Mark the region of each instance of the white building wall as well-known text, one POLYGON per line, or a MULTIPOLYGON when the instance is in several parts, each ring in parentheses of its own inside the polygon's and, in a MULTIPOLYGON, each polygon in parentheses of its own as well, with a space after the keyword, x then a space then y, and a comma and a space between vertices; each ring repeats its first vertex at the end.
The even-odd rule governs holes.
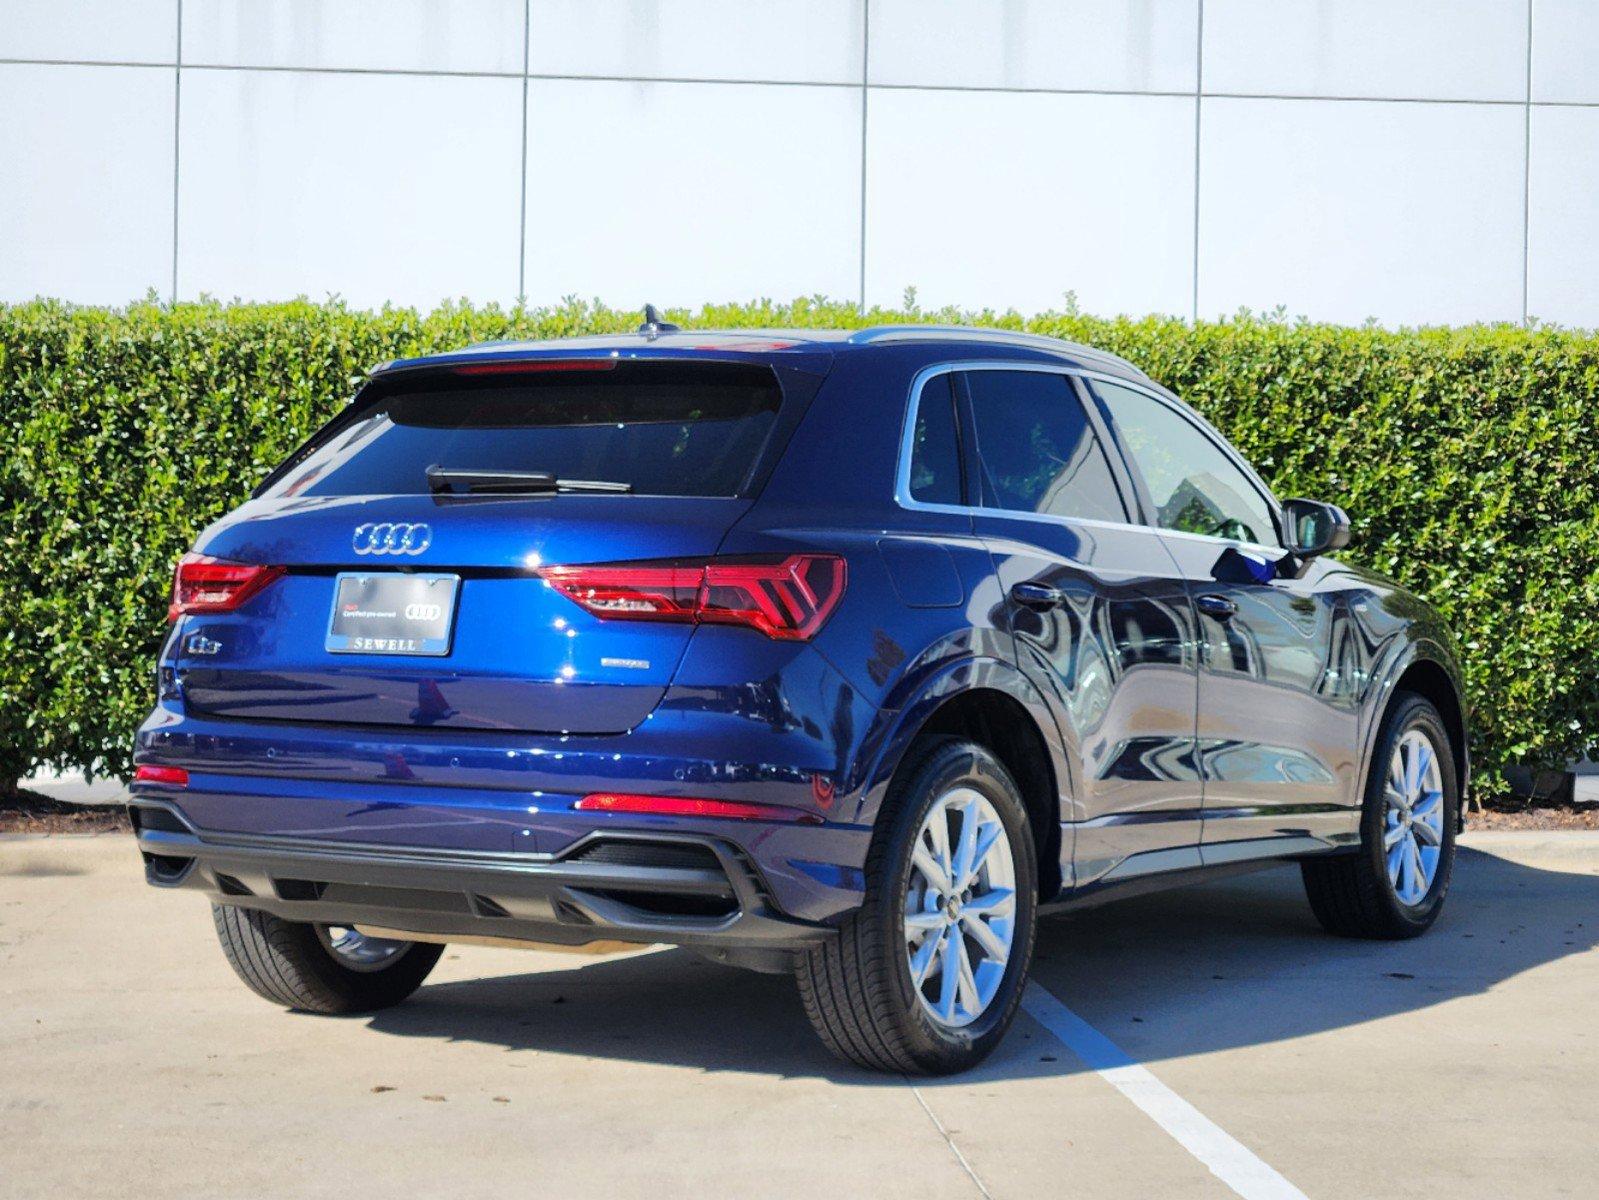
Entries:
POLYGON ((144 295, 262 299, 337 294, 356 304, 433 304, 445 298, 546 303, 574 293, 629 307, 813 294, 894 304, 911 285, 924 305, 1055 308, 1070 290, 1087 312, 1216 316, 1244 306, 1337 321, 1400 324, 1526 319, 1599 326, 1599 3, 1594 0, 0 0, 0 300, 44 295, 115 304, 144 295))

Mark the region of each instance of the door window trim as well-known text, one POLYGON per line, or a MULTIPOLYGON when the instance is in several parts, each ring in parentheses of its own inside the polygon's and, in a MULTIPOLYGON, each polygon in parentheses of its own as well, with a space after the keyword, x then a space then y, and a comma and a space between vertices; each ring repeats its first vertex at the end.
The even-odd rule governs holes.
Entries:
MULTIPOLYGON (((984 359, 938 363, 920 369, 912 379, 903 420, 895 482, 895 502, 901 509, 973 517, 986 514, 1050 524, 1146 531, 1168 536, 1243 547, 1281 555, 1284 547, 1161 528, 1146 510, 1147 484, 1117 438, 1114 425, 1098 398, 1081 381, 1096 380, 1121 386, 1144 395, 1188 421, 1234 464, 1265 501, 1281 538, 1281 507, 1268 487, 1234 449, 1198 415, 1185 411, 1187 406, 1160 393, 1151 386, 1111 373, 1064 365, 984 359), (1124 522, 970 505, 945 505, 914 500, 910 493, 911 459, 914 449, 915 420, 925 384, 937 375, 985 370, 1027 371, 1067 376, 1112 469, 1112 475, 1126 507, 1141 519, 1124 522)), ((962 389, 957 389, 958 433, 963 434, 968 406, 962 389)), ((961 437, 963 479, 970 481, 972 473, 971 449, 961 437)))
MULTIPOLYGON (((1131 479, 1119 462, 1119 449, 1114 452, 1098 406, 1075 385, 1072 377, 1080 372, 1053 364, 996 360, 973 360, 942 363, 923 368, 913 377, 904 419, 895 482, 895 500, 899 507, 912 511, 935 512, 972 517, 983 515, 1029 519, 1048 524, 1078 524, 1093 527, 1124 529, 1148 529, 1147 523, 1067 516, 970 504, 949 505, 915 501, 910 492, 911 461, 914 450, 915 422, 925 384, 935 376, 980 371, 1017 371, 1064 376, 1072 396, 1083 407, 1084 415, 1109 468, 1118 497, 1126 511, 1141 513, 1141 503, 1131 485, 1131 479)), ((969 445, 963 432, 970 421, 970 402, 964 388, 955 388, 961 436, 962 470, 969 487, 979 482, 975 468, 975 448, 969 445)))
MULTIPOLYGON (((1280 544, 1274 545, 1164 528, 1155 523, 1151 512, 1145 512, 1146 524, 1166 535, 1192 540, 1212 542, 1281 554, 1287 551, 1281 506, 1270 489, 1249 464, 1218 431, 1183 402, 1131 381, 1101 372, 1084 371, 1078 373, 1084 378, 1108 383, 1145 396, 1162 406, 1191 427, 1237 469, 1266 506, 1280 544)), ((1114 418, 1092 387, 1085 389, 1108 430, 1117 454, 1125 463, 1139 497, 1140 507, 1152 507, 1152 497, 1136 459, 1121 444, 1114 418)))

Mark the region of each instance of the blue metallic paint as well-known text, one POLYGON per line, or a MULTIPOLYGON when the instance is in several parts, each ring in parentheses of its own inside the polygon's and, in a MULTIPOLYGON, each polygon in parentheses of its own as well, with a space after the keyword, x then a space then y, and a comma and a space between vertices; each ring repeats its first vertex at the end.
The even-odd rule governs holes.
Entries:
MULTIPOLYGON (((977 359, 1105 374, 1159 390, 1127 364, 1090 350, 972 333, 910 330, 860 334, 672 335, 486 347, 385 367, 376 378, 470 362, 576 357, 699 358, 772 364, 792 396, 755 496, 731 501, 589 496, 439 505, 425 497, 252 501, 205 531, 197 550, 243 561, 295 564, 295 571, 234 615, 181 618, 161 655, 163 696, 138 734, 136 761, 188 767, 191 787, 158 792, 206 836, 250 835, 469 851, 556 854, 597 830, 668 830, 721 838, 750 856, 783 914, 825 922, 859 904, 871 832, 897 765, 944 703, 986 688, 1018 701, 1046 744, 1061 826, 1061 876, 1069 887, 1146 866, 1195 866, 1215 815, 1210 780, 1238 784, 1231 805, 1249 807, 1249 781, 1290 774, 1295 790, 1339 783, 1316 833, 1329 845, 1353 823, 1357 778, 1394 679, 1418 654, 1441 664, 1459 689, 1459 674, 1431 610, 1377 577, 1322 561, 1289 592, 1312 608, 1291 638, 1319 644, 1337 622, 1358 685, 1306 703, 1337 715, 1295 746, 1293 731, 1265 740, 1194 718, 1203 634, 1190 601, 1196 569, 1150 528, 1036 522, 992 511, 927 510, 895 500, 913 382, 930 369, 977 359), (598 622, 530 576, 536 565, 796 551, 836 552, 849 564, 843 605, 810 644, 770 641, 746 629, 598 622), (329 663, 320 651, 333 570, 372 565, 351 557, 350 530, 363 521, 426 519, 435 530, 416 568, 465 574, 455 652, 447 659, 329 663), (575 799, 605 789, 772 803, 818 814, 820 826, 576 812, 575 799), (1071 585, 1073 601, 1046 621, 1010 602, 1010 585, 1042 576, 1071 585), (1164 605, 1176 640, 1159 648, 1114 625, 1117 605, 1164 605), (1083 666, 1094 653, 1118 666, 1110 692, 1088 697, 1083 666), (562 636, 507 645, 508 630, 560 620, 562 636), (223 644, 219 655, 195 658, 180 649, 192 632, 223 644), (649 662, 649 669, 602 666, 601 658, 649 662)), ((1283 809, 1264 822, 1282 841, 1259 854, 1298 852, 1307 823, 1283 809)))

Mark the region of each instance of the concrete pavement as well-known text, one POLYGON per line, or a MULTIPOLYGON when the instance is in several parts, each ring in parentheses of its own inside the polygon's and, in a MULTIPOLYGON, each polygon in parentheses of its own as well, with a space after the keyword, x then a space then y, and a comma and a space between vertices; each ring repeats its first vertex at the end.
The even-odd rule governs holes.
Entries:
MULTIPOLYGON (((725 1196, 1120 1197, 1236 1195, 1188 1147, 1028 1015, 981 1071, 952 1080, 910 1082, 837 1066, 812 1039, 789 980, 734 972, 676 950, 597 958, 454 947, 412 1002, 380 1015, 336 1020, 283 1013, 248 993, 225 966, 203 902, 146 888, 129 839, 104 835, 0 840, 0 1196, 148 1195, 159 1189, 206 1196, 518 1195, 623 1198, 703 1191, 725 1196)), ((1445 918, 1426 939, 1401 945, 1340 942, 1317 931, 1291 868, 1049 919, 1042 929, 1037 984, 1145 1068, 1172 1093, 1308 1197, 1364 1197, 1426 1192, 1454 1197, 1592 1196, 1599 1167, 1599 953, 1599 834, 1468 834, 1445 918)))

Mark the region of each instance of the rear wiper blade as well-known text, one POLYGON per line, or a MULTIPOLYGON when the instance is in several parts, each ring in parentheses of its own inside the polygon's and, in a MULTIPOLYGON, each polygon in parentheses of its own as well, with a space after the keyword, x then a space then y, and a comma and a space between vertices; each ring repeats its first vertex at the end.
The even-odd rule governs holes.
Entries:
POLYGON ((550 472, 456 469, 434 465, 427 468, 426 474, 432 494, 453 494, 457 484, 467 493, 530 494, 544 494, 566 492, 631 493, 632 484, 616 481, 563 479, 550 472))

